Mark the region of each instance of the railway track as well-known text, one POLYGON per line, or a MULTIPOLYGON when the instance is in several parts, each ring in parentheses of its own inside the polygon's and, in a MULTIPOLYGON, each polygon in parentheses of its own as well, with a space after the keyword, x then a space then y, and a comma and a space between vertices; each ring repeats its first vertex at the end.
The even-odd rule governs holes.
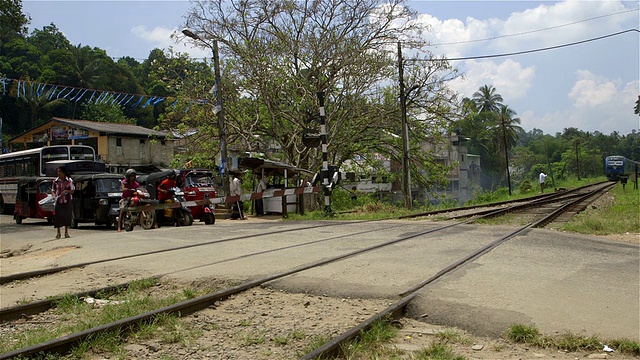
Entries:
MULTIPOLYGON (((603 182, 597 184, 585 186, 566 192, 537 195, 522 199, 505 201, 481 205, 469 206, 411 214, 397 217, 399 219, 412 219, 441 214, 463 213, 462 214, 449 216, 447 219, 451 220, 481 216, 488 219, 506 213, 534 207, 544 204, 556 202, 560 199, 581 194, 602 185, 607 186, 610 182, 603 182)), ((63 266, 54 267, 26 272, 0 276, 0 285, 16 281, 54 274, 60 272, 102 263, 169 252, 180 251, 185 249, 229 242, 244 238, 239 236, 184 246, 180 246, 124 256, 115 257, 63 266)), ((329 226, 344 225, 340 223, 332 223, 300 228, 266 232, 259 236, 266 236, 296 231, 307 230, 313 228, 323 228, 329 226)), ((354 223, 365 223, 381 221, 381 219, 360 221, 354 223)))
MULTIPOLYGON (((183 316, 203 309, 236 294, 277 279, 317 267, 326 265, 367 252, 379 250, 398 243, 473 222, 482 217, 492 217, 505 212, 532 208, 520 204, 510 207, 510 210, 492 210, 485 214, 479 215, 475 213, 470 219, 411 234, 396 239, 304 265, 290 270, 247 282, 243 284, 187 301, 150 312, 104 325, 78 333, 69 335, 0 355, 0 359, 28 356, 40 353, 55 353, 68 351, 73 346, 86 339, 102 332, 117 329, 134 329, 138 324, 150 321, 161 314, 179 314, 183 316)), ((302 358, 308 359, 335 355, 342 345, 370 326, 373 321, 386 316, 399 316, 418 291, 468 263, 473 261, 509 239, 532 227, 540 227, 563 212, 578 204, 583 204, 599 192, 582 189, 580 195, 561 194, 556 200, 563 204, 554 208, 546 206, 544 211, 534 211, 539 219, 500 237, 490 243, 445 267, 427 279, 402 292, 401 299, 383 311, 373 316, 302 358)), ((18 313, 24 313, 25 309, 2 309, 2 319, 16 319, 18 313)), ((529 201, 538 207, 549 204, 549 199, 545 197, 529 201)), ((40 304, 33 309, 46 309, 46 305, 40 304)), ((604 190, 607 186, 601 186, 600 191, 604 190)), ((222 241, 231 241, 233 237, 222 241)), ((360 234, 376 230, 368 230, 360 234)), ((247 254, 242 257, 255 255, 247 254)), ((148 254, 138 254, 143 256, 148 254)))

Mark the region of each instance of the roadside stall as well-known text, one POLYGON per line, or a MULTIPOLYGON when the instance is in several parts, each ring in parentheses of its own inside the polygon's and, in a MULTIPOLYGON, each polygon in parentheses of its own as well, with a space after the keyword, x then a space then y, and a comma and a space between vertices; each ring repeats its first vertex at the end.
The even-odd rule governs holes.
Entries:
MULTIPOLYGON (((267 184, 267 190, 278 189, 276 190, 290 189, 302 186, 311 186, 310 182, 314 174, 313 172, 284 163, 252 157, 238 158, 237 169, 241 171, 245 171, 250 170, 255 177, 251 179, 252 191, 256 188, 257 182, 255 175, 261 175, 267 184)), ((306 211, 312 211, 317 209, 317 194, 304 194, 300 195, 289 195, 281 197, 271 197, 263 198, 264 210, 264 214, 278 214, 297 213, 302 214, 306 211)), ((252 214, 255 210, 255 202, 252 202, 252 214)))

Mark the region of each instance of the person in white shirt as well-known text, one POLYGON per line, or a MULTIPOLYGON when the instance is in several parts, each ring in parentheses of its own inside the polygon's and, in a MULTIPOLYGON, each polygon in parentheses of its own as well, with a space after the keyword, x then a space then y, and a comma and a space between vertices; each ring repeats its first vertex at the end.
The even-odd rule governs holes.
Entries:
MULTIPOLYGON (((242 195, 242 190, 240 176, 239 172, 231 172, 232 178, 230 181, 230 196, 238 196, 242 195)), ((232 208, 231 220, 239 219, 244 220, 245 218, 243 212, 243 204, 241 200, 237 200, 232 208)))
POLYGON ((541 193, 544 193, 545 181, 545 180, 548 175, 547 175, 543 172, 542 171, 539 175, 539 181, 540 185, 541 193))

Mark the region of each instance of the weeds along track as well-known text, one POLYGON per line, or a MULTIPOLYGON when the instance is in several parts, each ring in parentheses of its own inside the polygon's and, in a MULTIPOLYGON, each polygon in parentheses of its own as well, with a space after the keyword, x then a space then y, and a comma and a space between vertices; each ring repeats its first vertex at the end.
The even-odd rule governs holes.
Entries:
MULTIPOLYGON (((106 331, 114 331, 133 330, 141 324, 152 321, 163 314, 176 314, 184 316, 209 307, 234 295, 275 280, 304 271, 333 263, 365 253, 382 249, 413 239, 421 238, 429 234, 437 233, 463 224, 467 224, 485 216, 496 216, 496 209, 488 214, 480 215, 468 220, 453 223, 422 231, 418 231, 395 239, 298 266, 288 270, 250 281, 203 296, 125 319, 120 320, 42 343, 19 349, 0 355, 0 359, 34 355, 40 353, 56 353, 63 352, 85 340, 106 331)), ((540 219, 508 233, 444 267, 423 281, 418 282, 401 293, 401 299, 383 311, 378 313, 303 357, 308 358, 326 357, 339 351, 340 346, 357 335, 360 331, 368 328, 373 321, 388 315, 399 316, 419 290, 481 256, 509 239, 530 228, 542 226, 560 213, 572 207, 576 203, 583 203, 599 192, 591 190, 584 190, 581 196, 565 196, 558 200, 564 204, 557 208, 548 210, 540 219)), ((371 229, 350 234, 316 240, 291 246, 245 254, 236 257, 196 266, 201 268, 222 263, 231 263, 236 260, 277 251, 285 251, 295 247, 307 246, 341 238, 352 237, 378 231, 380 229, 371 229)), ((14 319, 21 309, 3 309, 2 319, 14 319)), ((207 243, 212 244, 243 238, 241 236, 207 243)), ((85 294, 105 293, 108 289, 99 289, 85 294)), ((538 199, 537 207, 547 204, 538 199)), ((48 305, 40 304, 37 309, 45 309, 48 305)), ((154 252, 131 256, 145 256, 154 252)), ((169 273, 156 275, 161 278, 169 273)), ((403 226, 395 224, 391 227, 403 226)), ((605 185, 599 189, 606 189, 605 185)), ((318 225, 324 227, 329 224, 318 225)), ((279 233, 273 232, 264 235, 279 233)), ((504 210, 498 210, 499 214, 504 210)), ((285 230, 294 231, 299 229, 285 230)))
MULTIPOLYGON (((543 227, 556 219, 562 214, 569 214, 574 215, 585 209, 587 205, 615 185, 616 183, 606 182, 584 186, 580 188, 569 191, 563 191, 554 193, 548 196, 539 198, 532 201, 506 207, 499 210, 487 213, 483 212, 483 218, 488 219, 508 215, 513 215, 520 219, 521 223, 536 223, 536 227, 543 227), (541 221, 537 220, 545 219, 541 221)), ((448 219, 461 219, 476 216, 476 214, 471 213, 451 217, 448 219)), ((563 217, 565 221, 571 217, 563 217)))

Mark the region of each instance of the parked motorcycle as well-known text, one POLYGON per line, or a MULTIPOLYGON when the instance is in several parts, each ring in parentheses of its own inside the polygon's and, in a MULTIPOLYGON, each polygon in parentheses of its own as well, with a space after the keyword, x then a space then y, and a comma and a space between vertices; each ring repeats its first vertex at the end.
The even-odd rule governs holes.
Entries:
MULTIPOLYGON (((122 225, 126 231, 132 231, 135 226, 139 224, 143 229, 147 230, 153 228, 156 223, 156 215, 154 210, 151 208, 148 210, 140 210, 136 211, 126 210, 123 214, 122 225)), ((148 191, 138 188, 128 207, 138 207, 151 206, 153 201, 150 198, 148 191)))
POLYGON ((164 201, 164 204, 180 203, 180 207, 173 207, 157 210, 156 217, 159 225, 178 226, 191 226, 194 219, 190 208, 181 204, 185 204, 184 192, 178 187, 174 187, 168 190, 173 196, 172 198, 164 201))
POLYGON ((206 205, 202 205, 202 210, 200 218, 206 225, 210 225, 215 224, 215 208, 213 204, 204 204, 206 205))

